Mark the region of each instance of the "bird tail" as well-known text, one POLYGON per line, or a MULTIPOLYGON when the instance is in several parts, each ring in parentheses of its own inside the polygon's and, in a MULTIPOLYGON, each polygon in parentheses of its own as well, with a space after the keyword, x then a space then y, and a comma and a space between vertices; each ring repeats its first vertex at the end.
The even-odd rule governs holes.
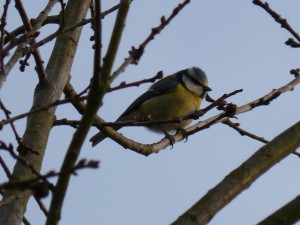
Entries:
POLYGON ((98 144, 104 140, 107 136, 103 133, 102 132, 98 132, 98 133, 94 135, 94 136, 90 138, 90 142, 92 142, 92 147, 96 146, 98 144))
MULTIPOLYGON (((104 139, 108 137, 102 132, 98 132, 98 133, 94 135, 94 136, 90 138, 90 142, 92 142, 92 147, 96 146, 98 144, 104 140, 104 139)), ((117 131, 122 127, 114 127, 115 131, 117 131)))

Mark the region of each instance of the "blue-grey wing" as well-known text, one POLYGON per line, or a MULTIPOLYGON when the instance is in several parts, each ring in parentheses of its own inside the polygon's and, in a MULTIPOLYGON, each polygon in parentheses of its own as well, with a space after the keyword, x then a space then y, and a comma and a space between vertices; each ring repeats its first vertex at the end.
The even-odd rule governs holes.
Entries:
POLYGON ((162 94, 169 91, 170 90, 176 88, 179 84, 179 82, 176 76, 172 75, 170 76, 169 76, 160 80, 151 86, 148 91, 143 94, 136 99, 122 114, 117 120, 118 121, 122 121, 122 119, 135 110, 142 104, 146 101, 152 98, 162 94))

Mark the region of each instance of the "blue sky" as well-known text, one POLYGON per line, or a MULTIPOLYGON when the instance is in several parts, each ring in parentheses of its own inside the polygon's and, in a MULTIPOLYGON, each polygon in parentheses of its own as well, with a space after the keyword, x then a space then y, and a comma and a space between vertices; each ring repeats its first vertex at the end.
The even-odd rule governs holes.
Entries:
MULTIPOLYGON (((100 168, 96 170, 88 170, 80 171, 78 176, 72 177, 60 224, 96 224, 115 225, 119 224, 144 225, 164 225, 172 222, 217 184, 231 171, 237 167, 263 145, 257 141, 242 136, 225 125, 219 124, 192 136, 185 142, 177 143, 172 150, 169 148, 151 156, 145 157, 125 149, 110 140, 106 140, 94 149, 87 140, 82 151, 81 158, 100 160, 100 168)), ((242 105, 258 98, 274 89, 284 85, 294 78, 289 74, 290 69, 299 67, 299 50, 288 47, 283 43, 292 36, 278 24, 262 9, 252 4, 252 1, 221 0, 203 1, 192 0, 190 4, 148 45, 138 66, 132 65, 111 85, 116 86, 122 81, 128 82, 151 77, 161 70, 167 75, 188 67, 197 66, 203 69, 208 77, 210 87, 214 90, 210 93, 213 99, 237 89, 244 89, 243 92, 229 99, 233 104, 242 105)), ((291 155, 271 169, 215 216, 209 224, 255 224, 299 194, 299 176, 300 164, 297 156, 291 155)), ((284 94, 270 104, 238 116, 238 121, 242 128, 270 140, 284 130, 299 120, 300 108, 298 104, 300 91, 297 86, 294 91, 284 94)), ((128 55, 131 46, 138 46, 150 33, 151 28, 158 25, 162 15, 168 16, 180 1, 136 0, 131 5, 122 41, 114 67, 118 67, 128 55)), ((25 73, 21 73, 16 69, 11 73, 1 92, 1 98, 14 115, 29 110, 32 102, 32 96, 37 80, 32 63, 25 73)), ((93 57, 92 44, 89 40, 91 33, 89 25, 84 28, 71 74, 71 82, 78 92, 87 87, 92 71, 93 57)), ((42 172, 59 169, 74 130, 69 127, 54 127, 50 136, 44 161, 42 172)), ((146 90, 150 85, 146 84, 139 87, 135 87, 107 94, 99 113, 106 121, 114 121, 134 99, 146 90)), ((295 30, 300 30, 299 14, 300 2, 296 0, 278 1, 269 1, 271 7, 288 20, 295 30)), ((161 140, 162 136, 150 132, 143 128, 122 128, 121 133, 143 143, 150 143, 161 140)), ((33 224, 43 224, 44 218, 35 202, 31 199, 26 215, 33 224)), ((112 13, 103 20, 103 51, 106 48, 116 14, 112 13)), ((80 117, 71 106, 60 106, 57 111, 57 118, 79 119, 80 117)), ((24 4, 31 17, 36 17, 42 8, 44 3, 29 0, 24 4)), ((0 139, 16 144, 8 125, 0 134, 0 139)), ((20 22, 11 6, 7 23, 14 29, 20 22)), ((53 43, 40 49, 46 63, 53 43)), ((23 133, 26 120, 15 122, 19 132, 23 133)), ((103 1, 103 9, 109 8, 119 1, 103 1)), ((217 114, 215 110, 206 115, 204 119, 217 114)), ((89 132, 89 138, 98 131, 94 128, 89 132)), ((50 31, 44 28, 41 37, 50 31)), ((4 177, 1 170, 0 175, 2 181, 4 177)), ((48 197, 44 203, 50 203, 48 197)), ((6 157, 12 167, 13 163, 6 157)), ((202 107, 209 104, 204 102, 202 107)))

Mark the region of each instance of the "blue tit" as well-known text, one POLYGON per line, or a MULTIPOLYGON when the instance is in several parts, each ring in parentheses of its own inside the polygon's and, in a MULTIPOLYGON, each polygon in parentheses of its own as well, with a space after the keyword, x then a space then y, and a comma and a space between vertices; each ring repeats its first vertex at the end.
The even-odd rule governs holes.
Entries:
MULTIPOLYGON (((206 92, 212 90, 208 86, 208 81, 205 72, 196 67, 189 68, 179 71, 160 80, 150 86, 149 90, 136 99, 123 113, 116 121, 118 122, 127 121, 143 121, 151 119, 152 120, 169 120, 192 113, 199 109, 202 100, 205 96, 206 92)), ((147 126, 151 131, 168 134, 169 131, 172 131, 186 128, 192 121, 191 119, 189 120, 185 120, 179 123, 172 123, 147 126)), ((93 147, 106 138, 106 134, 99 132, 90 139, 93 147)), ((113 127, 117 130, 121 127, 113 127)))

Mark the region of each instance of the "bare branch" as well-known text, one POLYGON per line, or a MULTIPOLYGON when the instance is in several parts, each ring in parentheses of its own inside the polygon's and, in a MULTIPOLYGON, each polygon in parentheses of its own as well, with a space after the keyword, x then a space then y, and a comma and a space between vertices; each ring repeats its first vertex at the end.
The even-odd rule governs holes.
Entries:
POLYGON ((289 225, 296 224, 296 222, 300 220, 300 215, 299 210, 300 212, 300 196, 297 196, 297 197, 282 207, 272 214, 262 221, 257 224, 258 225, 283 225, 281 224, 289 225))
POLYGON ((265 2, 264 4, 262 1, 258 0, 252 0, 253 4, 260 6, 262 8, 272 16, 275 20, 277 22, 281 25, 281 27, 285 29, 291 33, 297 40, 299 42, 295 42, 293 39, 289 39, 286 43, 286 44, 291 46, 292 47, 300 47, 300 36, 290 25, 287 20, 280 15, 276 12, 270 8, 269 3, 265 2))
MULTIPOLYGON (((10 119, 10 116, 11 112, 6 108, 1 100, 0 101, 0 108, 4 113, 6 117, 6 119, 10 119)), ((13 123, 14 122, 10 122, 10 124, 16 139, 18 143, 19 145, 21 141, 21 140, 20 136, 19 136, 13 123)))
MULTIPOLYGON (((272 90, 271 92, 260 98, 256 100, 236 108, 236 115, 249 111, 259 106, 266 105, 268 104, 277 97, 278 97, 283 93, 293 90, 300 82, 300 76, 297 76, 296 78, 287 84, 277 89, 272 90)), ((139 145, 139 143, 132 143, 132 140, 126 139, 121 135, 116 132, 112 131, 118 137, 113 139, 115 140, 125 148, 128 148, 134 151, 139 152, 147 152, 147 154, 155 153, 170 145, 167 139, 163 139, 159 142, 155 143, 151 145, 139 145)), ((187 129, 188 132, 194 132, 201 129, 209 124, 216 119, 222 115, 220 114, 206 120, 199 122, 187 129)), ((173 137, 176 142, 183 140, 185 138, 180 134, 175 134, 173 137)))
POLYGON ((300 68, 298 68, 290 70, 290 74, 294 75, 295 77, 296 78, 300 76, 300 68))
POLYGON ((123 82, 119 85, 115 87, 110 88, 108 91, 109 92, 110 92, 121 89, 134 86, 140 86, 142 84, 150 82, 153 83, 158 79, 161 79, 163 76, 163 72, 161 71, 159 71, 156 75, 150 78, 130 83, 123 82))
POLYGON ((61 100, 58 100, 50 104, 41 107, 36 109, 32 109, 31 111, 24 113, 21 114, 14 117, 3 120, 0 123, 0 131, 6 124, 10 124, 17 120, 28 117, 29 116, 42 111, 45 111, 53 107, 57 107, 55 106, 66 104, 75 101, 81 101, 87 99, 87 97, 85 96, 79 97, 81 96, 76 96, 74 97, 73 97, 61 100))
POLYGON ((154 37, 162 31, 171 21, 190 1, 191 0, 185 0, 176 7, 171 14, 167 19, 163 15, 161 18, 161 24, 156 27, 152 28, 151 32, 147 38, 140 44, 139 48, 132 47, 132 48, 129 52, 129 57, 124 59, 124 61, 118 69, 111 75, 110 82, 114 81, 118 75, 119 76, 122 72, 124 72, 126 68, 129 64, 137 64, 144 52, 144 50, 150 41, 154 39, 154 37))
POLYGON ((11 173, 8 167, 2 157, 0 155, 0 163, 8 179, 9 178, 10 180, 11 176, 12 178, 11 173))
POLYGON ((39 177, 40 175, 40 173, 35 169, 33 165, 26 161, 23 157, 19 156, 14 152, 13 145, 11 144, 8 145, 2 141, 0 141, 0 150, 4 150, 8 152, 9 152, 9 153, 12 157, 13 158, 15 159, 31 170, 33 174, 39 177))
MULTIPOLYGON (((34 197, 37 203, 44 214, 46 217, 48 214, 48 212, 45 206, 38 196, 34 195, 34 197)), ((12 177, 11 173, 5 163, 1 156, 0 157, 0 163, 6 174, 7 178, 11 179, 12 177)), ((23 220, 24 224, 30 224, 25 222, 24 222, 24 218, 23 220)), ((26 222, 27 221, 28 222, 26 219, 25 217, 26 222)))
MULTIPOLYGON (((76 29, 60 36, 57 40, 55 44, 47 65, 47 77, 50 82, 39 83, 35 89, 33 100, 32 108, 35 109, 54 102, 59 99, 64 87, 68 81, 71 67, 75 54, 77 46, 82 29, 76 29)), ((29 153, 22 157, 31 164, 32 164, 38 172, 41 168, 50 130, 54 121, 55 107, 32 115, 31 115, 27 122, 25 131, 23 136, 23 140, 26 144, 39 153, 38 155, 29 153)), ((32 191, 28 190, 24 191, 20 190, 6 191, 3 200, 15 199, 0 207, 0 223, 13 224, 18 224, 19 220, 18 219, 23 217, 29 197, 32 195, 32 191), (16 198, 22 194, 22 199, 16 198)), ((65 20, 67 26, 78 22, 85 17, 90 3, 90 0, 86 0, 82 1, 68 1, 65 20)), ((20 180, 34 177, 36 176, 28 167, 17 161, 15 165, 13 175, 16 180, 20 180)))
MULTIPOLYGON (((75 132, 69 146, 62 165, 61 170, 64 171, 73 166, 78 158, 84 141, 87 135, 89 129, 99 108, 102 104, 102 100, 109 87, 109 77, 116 54, 118 49, 130 4, 130 0, 121 0, 120 5, 107 51, 104 58, 102 67, 100 67, 101 47, 101 22, 100 18, 101 8, 101 0, 95 0, 95 28, 94 32, 95 38, 94 68, 90 91, 89 91, 86 110, 85 110, 78 128, 75 132)), ((61 174, 58 178, 55 188, 50 206, 49 213, 46 223, 46 225, 57 225, 60 218, 63 202, 67 191, 70 178, 70 174, 61 174)))
MULTIPOLYGON (((7 44, 13 38, 26 32, 24 25, 22 25, 9 33, 9 35, 5 36, 4 39, 4 44, 7 44)), ((54 15, 56 16, 47 16, 42 22, 41 26, 43 26, 49 24, 59 24, 61 16, 59 15, 54 15)), ((119 8, 119 4, 117 4, 109 9, 103 12, 102 11, 101 18, 103 19, 108 15, 115 11, 119 8)), ((77 23, 76 27, 73 27, 73 29, 77 27, 87 25, 85 24, 91 23, 94 19, 95 18, 90 18, 88 19, 84 19, 78 23, 77 23)), ((39 21, 40 21, 39 16, 38 18, 29 20, 31 21, 30 22, 34 28, 39 21)), ((48 12, 45 7, 41 14, 45 15, 47 14, 48 15, 48 12)))
MULTIPOLYGON (((47 81, 46 74, 43 64, 43 60, 42 59, 39 51, 37 50, 36 49, 33 53, 36 65, 36 70, 39 78, 39 82, 43 83, 47 81)), ((20 15, 24 25, 27 32, 31 32, 33 29, 26 13, 22 3, 21 0, 15 0, 15 5, 20 15)), ((35 42, 34 38, 33 40, 32 39, 33 43, 35 42)))
MULTIPOLYGON (((24 54, 23 50, 26 46, 26 43, 30 42, 33 38, 38 36, 39 32, 36 31, 42 26, 42 25, 45 20, 53 7, 56 4, 57 0, 50 0, 44 9, 34 21, 35 21, 31 30, 32 31, 25 33, 25 25, 22 26, 23 29, 19 29, 18 28, 16 32, 9 33, 5 36, 4 43, 8 43, 10 40, 10 42, 6 47, 2 53, 4 55, 3 58, 8 53, 10 49, 16 46, 18 46, 16 50, 5 66, 5 70, 4 73, 0 73, 0 88, 1 88, 6 78, 13 67, 24 54), (17 38, 16 35, 18 35, 17 31, 25 34, 20 37, 17 38)), ((21 65, 20 70, 23 71, 27 65, 27 60, 30 56, 30 54, 26 56, 25 60, 20 61, 21 65)), ((37 67, 37 69, 42 71, 41 67, 37 67)), ((36 59, 41 62, 38 58, 36 59)))
POLYGON ((245 130, 241 128, 240 129, 240 125, 239 123, 235 123, 228 119, 226 119, 222 121, 222 123, 227 125, 229 126, 235 130, 241 134, 239 135, 246 136, 247 136, 253 139, 260 141, 264 143, 268 143, 269 141, 262 137, 260 137, 245 130))
POLYGON ((50 178, 56 177, 65 174, 70 174, 77 175, 77 171, 80 170, 88 168, 96 169, 99 168, 99 161, 82 159, 73 167, 68 169, 67 171, 58 171, 60 172, 51 171, 47 173, 44 175, 40 175, 36 177, 22 180, 13 180, 0 184, 0 189, 22 189, 33 188, 37 187, 34 185, 41 183, 45 184, 45 181, 48 188, 53 191, 54 190, 54 186, 53 185, 49 183, 47 179, 50 178))
MULTIPOLYGON (((148 120, 142 121, 131 121, 103 122, 96 121, 92 124, 97 127, 117 127, 138 126, 147 126, 163 124, 174 123, 179 123, 185 120, 187 120, 191 119, 196 120, 198 119, 213 108, 222 106, 223 109, 226 110, 228 105, 225 99, 230 97, 242 91, 243 90, 238 90, 232 92, 228 94, 225 94, 211 104, 205 108, 198 110, 193 113, 167 120, 151 120, 151 118, 148 118, 148 120)), ((72 120, 63 119, 59 120, 56 120, 53 125, 55 126, 66 125, 70 126, 74 128, 77 128, 80 122, 80 121, 76 120, 72 120)), ((226 115, 228 116, 228 112, 226 115)))
MULTIPOLYGON (((119 133, 109 127, 105 127, 105 134, 110 137, 115 141, 125 148, 132 150, 140 154, 147 156, 152 153, 156 153, 170 145, 169 140, 165 138, 158 142, 150 145, 146 145, 136 142, 125 137, 119 133)), ((269 104, 273 100, 277 97, 279 97, 282 93, 293 90, 295 86, 300 83, 300 76, 296 76, 296 78, 287 84, 277 89, 272 90, 271 92, 264 96, 256 100, 239 107, 236 110, 236 115, 252 110, 256 107, 269 104)), ((220 114, 206 120, 199 122, 187 129, 188 132, 193 133, 206 128, 210 126, 216 122, 220 122, 219 118, 220 118, 222 114, 220 114)), ((176 133, 173 137, 176 143, 185 139, 181 133, 176 133)), ((78 112, 83 112, 85 107, 81 102, 80 105, 74 106, 80 111, 78 112)), ((97 117, 97 119, 101 123, 96 123, 103 129, 104 128, 101 124, 106 124, 101 118, 97 117)), ((68 93, 76 93, 71 87, 68 93)), ((153 121, 149 122, 144 122, 144 124, 147 123, 154 123, 157 121, 153 121)), ((138 122, 129 124, 132 126, 138 123, 138 122)), ((109 126, 113 126, 112 122, 109 126)))
POLYGON ((5 74, 4 61, 4 55, 2 54, 3 50, 4 42, 5 31, 5 27, 7 23, 6 21, 7 13, 10 2, 10 0, 6 0, 6 1, 3 7, 4 9, 1 17, 0 24, 0 53, 1 51, 0 58, 0 74, 5 74))
POLYGON ((207 224, 214 216, 220 210, 244 190, 248 188, 254 181, 278 162, 296 150, 300 145, 300 121, 276 137, 270 142, 262 147, 247 160, 236 169, 229 174, 217 185, 204 196, 193 206, 176 220, 172 225, 183 225, 187 224, 191 225, 202 224, 207 224))
POLYGON ((288 91, 292 91, 300 82, 300 76, 297 76, 296 78, 287 84, 277 89, 272 90, 271 92, 260 98, 256 100, 239 107, 238 106, 237 113, 237 114, 246 113, 244 112, 250 111, 256 107, 261 106, 265 106, 269 104, 270 104, 270 102, 277 98, 282 94, 288 91))

